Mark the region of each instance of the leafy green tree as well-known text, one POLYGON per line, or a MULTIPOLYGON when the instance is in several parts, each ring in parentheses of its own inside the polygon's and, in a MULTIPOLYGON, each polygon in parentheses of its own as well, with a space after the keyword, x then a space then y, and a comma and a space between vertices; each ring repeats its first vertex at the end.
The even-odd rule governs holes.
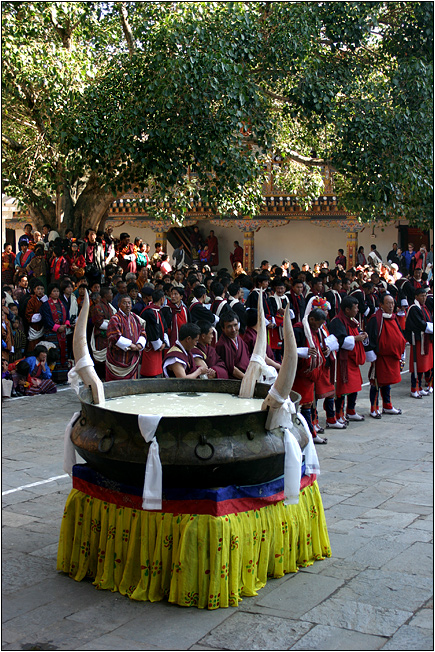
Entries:
POLYGON ((415 224, 427 225, 432 211, 432 169, 433 5, 426 2, 248 2, 113 2, 3 2, 3 153, 4 189, 28 206, 35 221, 78 230, 100 224, 114 198, 131 188, 150 192, 150 210, 155 216, 169 213, 178 221, 198 198, 221 214, 255 215, 261 203, 265 166, 272 153, 283 159, 275 182, 288 192, 297 193, 306 206, 322 192, 322 171, 326 166, 334 171, 336 190, 345 206, 365 219, 409 218, 415 224))

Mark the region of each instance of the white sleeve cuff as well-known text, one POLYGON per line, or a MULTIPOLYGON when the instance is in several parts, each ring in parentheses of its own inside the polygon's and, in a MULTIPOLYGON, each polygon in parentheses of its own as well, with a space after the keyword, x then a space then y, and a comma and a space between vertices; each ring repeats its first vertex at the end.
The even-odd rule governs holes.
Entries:
POLYGON ((338 341, 335 335, 331 334, 325 338, 325 342, 326 346, 331 350, 329 351, 336 351, 340 348, 339 347, 338 341))
POLYGON ((304 358, 308 358, 309 357, 308 355, 309 351, 308 347, 298 347, 297 349, 297 353, 298 357, 304 358))
POLYGON ((159 339, 155 341, 151 341, 151 344, 154 350, 155 351, 159 350, 161 347, 163 343, 161 339, 159 337, 159 339))
POLYGON ((144 336, 140 336, 136 343, 136 345, 141 345, 142 347, 142 349, 144 349, 146 344, 146 338, 144 336))
POLYGON ((164 333, 164 341, 167 347, 169 348, 170 346, 170 342, 169 337, 167 333, 164 333))
POLYGON ((214 325, 218 324, 219 322, 219 317, 216 315, 214 315, 214 325))
POLYGON ((100 326, 100 330, 106 330, 108 328, 109 320, 105 319, 100 326))
POLYGON ((404 307, 408 307, 409 304, 408 303, 407 299, 402 299, 401 302, 401 306, 404 307))
POLYGON ((117 346, 123 350, 127 350, 132 343, 132 340, 129 339, 122 336, 121 336, 116 343, 116 347, 117 346))
POLYGON ((366 351, 365 353, 367 362, 374 362, 377 358, 377 356, 375 352, 373 351, 366 351))
POLYGON ((353 336, 347 336, 344 340, 342 347, 345 350, 351 351, 354 349, 355 345, 355 337, 353 336))
POLYGON ((31 323, 35 323, 41 321, 42 317, 41 317, 40 313, 36 313, 32 316, 31 321, 31 323))
POLYGON ((370 308, 367 308, 365 312, 364 313, 365 318, 370 312, 370 308))
POLYGON ((428 322, 426 326, 426 328, 425 333, 432 334, 433 334, 433 323, 429 322, 428 322))
POLYGON ((291 309, 289 309, 289 313, 290 317, 291 320, 295 319, 295 314, 293 310, 291 309))
POLYGON ((47 295, 44 295, 41 299, 41 300, 44 304, 47 300, 48 302, 48 298, 47 295))

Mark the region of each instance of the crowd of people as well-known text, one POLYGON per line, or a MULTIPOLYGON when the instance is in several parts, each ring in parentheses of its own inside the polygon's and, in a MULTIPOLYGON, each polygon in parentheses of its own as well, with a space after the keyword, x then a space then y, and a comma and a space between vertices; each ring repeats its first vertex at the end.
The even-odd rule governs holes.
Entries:
POLYGON ((351 422, 365 419, 355 408, 362 385, 361 366, 370 361, 370 417, 377 419, 402 412, 391 400, 391 386, 400 382, 408 342, 412 397, 418 399, 433 393, 433 247, 428 253, 423 245, 416 252, 410 243, 405 256, 395 243, 384 263, 374 244, 366 260, 362 246, 358 252, 358 267, 348 269, 343 249, 339 249, 333 267, 326 260, 311 267, 284 259, 280 265, 265 260, 249 275, 243 267, 243 249, 236 240, 228 268, 219 268, 218 243, 213 231, 204 241, 197 226, 191 234, 190 247, 177 246, 171 260, 157 241, 151 254, 149 244, 137 237, 132 244, 128 232, 115 239, 111 226, 103 234, 89 228, 81 240, 68 230, 63 239, 46 224, 40 233, 27 224, 18 243, 19 251, 16 256, 7 242, 2 255, 2 380, 10 382, 11 395, 32 395, 56 392, 57 386, 67 382, 67 375, 73 364, 72 340, 75 324, 87 292, 91 303, 86 336, 97 374, 104 381, 155 377, 243 379, 256 342, 258 301, 262 301, 268 333, 266 364, 279 372, 283 354, 283 325, 285 308, 289 308, 297 344, 298 362, 293 389, 301 395, 301 409, 317 444, 326 443, 318 416, 318 401, 323 400, 327 428, 344 429, 351 422))

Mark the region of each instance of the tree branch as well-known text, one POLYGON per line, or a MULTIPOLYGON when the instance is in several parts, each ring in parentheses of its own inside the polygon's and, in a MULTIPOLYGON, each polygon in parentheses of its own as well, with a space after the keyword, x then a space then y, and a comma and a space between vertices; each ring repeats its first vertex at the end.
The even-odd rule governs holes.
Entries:
POLYGON ((304 165, 310 167, 320 167, 328 165, 327 161, 323 159, 308 157, 302 155, 295 151, 292 150, 286 154, 286 157, 296 162, 304 165))
POLYGON ((127 44, 129 50, 130 56, 133 56, 135 50, 131 28, 128 19, 128 15, 126 7, 125 2, 119 2, 118 5, 121 21, 122 26, 125 38, 126 38, 127 44))
POLYGON ((19 143, 13 139, 9 137, 4 134, 2 134, 2 144, 12 150, 18 153, 21 153, 25 148, 25 146, 19 143))

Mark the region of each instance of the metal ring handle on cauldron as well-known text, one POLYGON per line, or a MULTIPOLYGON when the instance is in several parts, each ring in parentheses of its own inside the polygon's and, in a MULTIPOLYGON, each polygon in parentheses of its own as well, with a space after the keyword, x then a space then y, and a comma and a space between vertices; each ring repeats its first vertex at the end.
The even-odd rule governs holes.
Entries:
POLYGON ((197 458, 203 461, 207 461, 211 459, 213 457, 214 453, 214 449, 213 445, 207 442, 205 435, 200 435, 200 440, 196 446, 195 447, 194 452, 197 458), (211 450, 211 452, 209 456, 204 457, 198 454, 197 450, 199 446, 208 446, 211 450))
POLYGON ((110 428, 99 441, 98 444, 98 451, 102 453, 106 453, 110 451, 113 446, 115 437, 113 432, 110 428), (106 442, 110 437, 109 445, 107 448, 102 446, 103 442, 106 442))

